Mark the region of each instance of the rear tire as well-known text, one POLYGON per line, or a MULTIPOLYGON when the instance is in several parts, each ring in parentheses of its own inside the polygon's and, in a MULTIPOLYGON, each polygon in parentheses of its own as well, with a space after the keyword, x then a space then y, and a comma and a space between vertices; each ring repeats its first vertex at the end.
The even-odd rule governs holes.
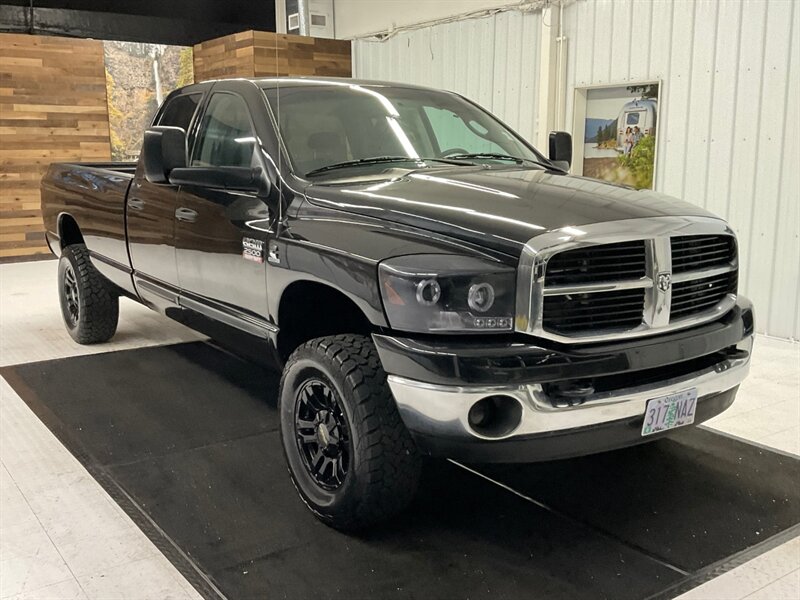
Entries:
POLYGON ((69 245, 63 250, 59 263, 58 274, 59 296, 63 320, 70 335, 78 344, 89 344, 106 342, 115 334, 118 322, 119 306, 119 298, 110 285, 94 267, 90 261, 88 249, 82 244, 69 245))
POLYGON ((413 440, 401 420, 373 343, 368 337, 355 335, 338 335, 312 340, 301 346, 290 356, 283 373, 280 389, 280 423, 282 443, 291 478, 302 499, 321 521, 339 530, 358 530, 387 519, 403 510, 413 499, 419 483, 421 460, 413 440))

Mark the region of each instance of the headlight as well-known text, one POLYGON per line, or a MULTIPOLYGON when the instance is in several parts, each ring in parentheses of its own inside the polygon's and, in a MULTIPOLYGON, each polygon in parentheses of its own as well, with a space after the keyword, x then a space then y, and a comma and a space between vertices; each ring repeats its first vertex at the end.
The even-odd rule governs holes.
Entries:
POLYGON ((386 260, 379 265, 379 276, 383 302, 390 325, 395 329, 416 332, 504 332, 513 330, 515 287, 515 269, 478 258, 449 255, 409 255, 386 260))

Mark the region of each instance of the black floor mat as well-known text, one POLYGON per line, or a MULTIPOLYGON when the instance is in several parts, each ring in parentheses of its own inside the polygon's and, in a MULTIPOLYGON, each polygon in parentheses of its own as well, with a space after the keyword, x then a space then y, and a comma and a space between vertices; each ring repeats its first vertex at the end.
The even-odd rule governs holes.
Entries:
POLYGON ((9 367, 0 371, 21 396, 206 597, 251 598, 643 598, 674 595, 747 550, 792 534, 800 520, 800 461, 700 429, 690 429, 652 444, 580 459, 534 465, 471 467, 513 489, 516 494, 451 463, 437 461, 428 467, 420 495, 407 513, 388 525, 359 536, 345 536, 318 523, 299 500, 287 476, 277 437, 276 393, 278 377, 206 344, 195 343, 80 357, 9 367))

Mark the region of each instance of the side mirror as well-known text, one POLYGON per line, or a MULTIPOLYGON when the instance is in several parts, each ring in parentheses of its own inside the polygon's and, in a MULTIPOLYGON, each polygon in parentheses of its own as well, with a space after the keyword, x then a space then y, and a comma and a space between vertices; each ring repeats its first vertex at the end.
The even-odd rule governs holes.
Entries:
POLYGON ((569 133, 561 131, 554 131, 549 133, 549 157, 552 162, 567 171, 572 163, 572 139, 569 133))
POLYGON ((141 154, 145 176, 148 182, 159 184, 169 183, 169 176, 173 169, 186 168, 186 133, 182 128, 174 127, 159 126, 146 129, 141 154))
POLYGON ((184 167, 174 168, 170 173, 169 182, 174 185, 195 186, 213 189, 249 192, 254 193, 269 192, 269 185, 261 167, 222 167, 184 167))

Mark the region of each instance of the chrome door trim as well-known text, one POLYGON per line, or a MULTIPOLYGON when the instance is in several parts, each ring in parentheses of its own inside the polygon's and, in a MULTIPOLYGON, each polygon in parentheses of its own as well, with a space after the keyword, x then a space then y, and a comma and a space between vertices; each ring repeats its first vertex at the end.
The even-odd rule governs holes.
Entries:
POLYGON ((142 274, 134 271, 133 278, 136 289, 138 294, 140 289, 146 291, 177 306, 179 293, 177 288, 159 280, 142 274))
POLYGON ((260 318, 247 314, 233 308, 204 300, 188 297, 183 291, 178 300, 179 305, 183 308, 202 314, 212 319, 261 338, 268 338, 279 331, 278 326, 260 318))
POLYGON ((133 271, 130 266, 119 262, 113 259, 107 257, 92 250, 89 250, 90 257, 94 260, 96 260, 110 266, 123 272, 130 275, 133 271))

